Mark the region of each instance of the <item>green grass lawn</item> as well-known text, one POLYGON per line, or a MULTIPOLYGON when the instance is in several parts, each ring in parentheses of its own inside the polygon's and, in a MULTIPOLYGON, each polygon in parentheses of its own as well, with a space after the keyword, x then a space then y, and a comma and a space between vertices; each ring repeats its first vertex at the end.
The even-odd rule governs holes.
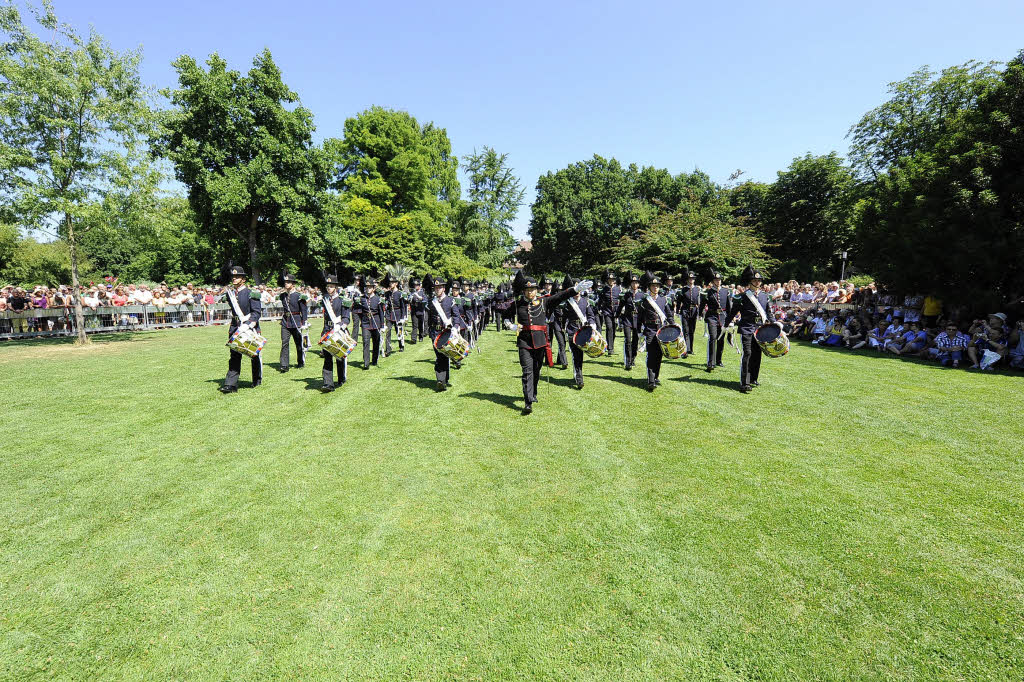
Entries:
MULTIPOLYGON (((707 375, 696 359, 665 363, 660 390, 648 395, 642 367, 628 373, 612 360, 585 361, 586 389, 575 392, 570 371, 546 370, 534 414, 523 418, 519 371, 511 334, 489 332, 446 394, 433 392, 432 352, 422 342, 364 372, 353 362, 348 384, 331 395, 320 394, 320 359, 282 376, 268 363, 263 387, 249 391, 247 362, 238 395, 216 392, 226 370, 225 329, 215 328, 143 333, 81 347, 40 341, 0 344, 4 410, 0 428, 0 679, 500 679, 1019 680, 1024 678, 1024 426, 1024 376, 943 370, 934 365, 795 345, 787 358, 764 361, 762 384, 752 396, 736 392, 738 356, 727 348, 725 369, 707 375)), ((266 325, 268 361, 279 351, 277 325, 266 325)))

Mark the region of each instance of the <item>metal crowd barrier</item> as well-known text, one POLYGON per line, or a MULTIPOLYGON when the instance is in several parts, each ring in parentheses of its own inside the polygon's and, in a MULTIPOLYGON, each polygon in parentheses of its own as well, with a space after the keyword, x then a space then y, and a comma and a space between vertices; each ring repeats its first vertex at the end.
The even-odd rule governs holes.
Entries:
MULTIPOLYGON (((144 305, 134 305, 115 307, 83 308, 86 333, 126 332, 170 328, 229 324, 232 315, 231 306, 227 303, 212 304, 186 304, 162 306, 144 305)), ((19 314, 9 310, 0 312, 0 340, 20 338, 69 336, 76 334, 74 308, 34 309, 19 314)), ((279 301, 264 306, 262 320, 280 320, 283 315, 283 307, 279 301)), ((319 305, 313 304, 310 308, 310 317, 323 315, 319 305)))

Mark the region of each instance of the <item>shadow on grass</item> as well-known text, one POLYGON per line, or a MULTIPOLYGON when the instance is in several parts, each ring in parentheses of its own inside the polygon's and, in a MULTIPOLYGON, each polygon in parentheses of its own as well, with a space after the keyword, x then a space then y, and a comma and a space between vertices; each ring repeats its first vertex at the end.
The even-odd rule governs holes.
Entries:
POLYGON ((396 377, 389 377, 389 380, 403 381, 414 385, 421 389, 428 389, 432 391, 436 390, 437 381, 434 379, 418 376, 406 375, 408 376, 396 377))
POLYGON ((302 378, 293 380, 297 383, 305 383, 305 390, 311 390, 319 392, 323 385, 323 381, 322 377, 304 377, 302 378))
MULTIPOLYGON (((76 334, 67 336, 45 336, 0 340, 0 347, 41 346, 56 346, 73 345, 77 338, 76 334)), ((132 332, 117 332, 89 334, 87 338, 92 342, 101 343, 136 341, 152 339, 158 330, 141 330, 132 332)))
POLYGON ((708 373, 704 376, 693 376, 689 375, 680 377, 675 377, 668 380, 685 383, 702 384, 732 391, 739 391, 738 375, 736 379, 728 379, 724 377, 714 377, 714 372, 708 373))
MULTIPOLYGON (((853 356, 872 357, 879 359, 897 360, 936 370, 952 370, 952 366, 944 366, 938 361, 918 357, 914 355, 896 355, 890 352, 880 352, 876 350, 866 348, 855 350, 832 346, 822 345, 813 345, 809 342, 800 341, 796 344, 809 350, 844 354, 853 356)), ((1013 375, 1018 373, 1003 366, 989 372, 997 375, 1001 374, 1013 375)), ((970 368, 970 361, 965 352, 960 369, 970 368)))
MULTIPOLYGON (((556 386, 569 387, 575 387, 575 381, 574 377, 565 377, 548 374, 543 376, 542 377, 542 383, 550 383, 556 386)), ((584 374, 584 379, 587 377, 584 374)))
POLYGON ((489 401, 513 410, 519 411, 521 408, 516 405, 517 397, 504 394, 475 392, 468 392, 459 395, 460 398, 471 398, 481 400, 489 401))
POLYGON ((611 375, 590 375, 596 379, 600 379, 612 381, 635 388, 644 388, 646 385, 646 372, 644 371, 641 376, 635 378, 633 377, 622 377, 611 375))

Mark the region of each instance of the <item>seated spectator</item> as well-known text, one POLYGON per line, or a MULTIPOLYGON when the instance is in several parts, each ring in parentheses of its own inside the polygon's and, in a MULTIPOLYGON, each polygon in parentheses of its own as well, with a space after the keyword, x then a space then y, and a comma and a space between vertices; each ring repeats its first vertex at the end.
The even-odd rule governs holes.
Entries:
POLYGON ((970 337, 962 333, 953 322, 946 325, 945 330, 936 336, 933 347, 929 351, 929 355, 939 360, 943 366, 949 366, 952 362, 952 367, 957 368, 960 363, 970 341, 970 337))
POLYGON ((889 345, 899 340, 905 330, 901 316, 898 312, 892 314, 892 321, 886 329, 883 336, 882 350, 886 350, 889 345))
POLYGON ((842 344, 845 328, 845 321, 842 317, 837 315, 831 321, 827 330, 825 338, 821 345, 836 347, 842 344))
POLYGON ((981 323, 980 327, 972 326, 972 336, 968 348, 968 355, 972 363, 971 369, 984 369, 991 370, 997 364, 1003 360, 1007 354, 1009 344, 1005 326, 1006 316, 1002 313, 997 313, 989 316, 988 322, 981 323), (985 362, 984 355, 987 350, 998 356, 998 360, 985 362))
POLYGON ((900 338, 889 345, 888 350, 896 355, 911 354, 916 354, 921 352, 928 344, 928 336, 926 332, 921 329, 919 322, 913 321, 907 325, 908 329, 902 334, 900 338))
POLYGON ((863 347, 866 343, 865 327, 859 317, 851 316, 844 330, 843 337, 843 346, 854 350, 863 347))
POLYGON ((1009 337, 1008 352, 1009 366, 1018 369, 1024 369, 1024 319, 1020 319, 1017 323, 1012 333, 1009 337))
POLYGON ((913 296, 906 296, 903 302, 904 323, 917 322, 921 321, 921 310, 923 303, 923 296, 918 293, 913 296))
POLYGON ((817 345, 826 334, 828 324, 827 315, 822 310, 817 310, 811 319, 813 326, 811 333, 812 339, 811 343, 817 345))
POLYGON ((874 327, 868 332, 867 337, 868 347, 874 349, 882 351, 885 340, 885 333, 889 326, 883 316, 876 319, 874 327))

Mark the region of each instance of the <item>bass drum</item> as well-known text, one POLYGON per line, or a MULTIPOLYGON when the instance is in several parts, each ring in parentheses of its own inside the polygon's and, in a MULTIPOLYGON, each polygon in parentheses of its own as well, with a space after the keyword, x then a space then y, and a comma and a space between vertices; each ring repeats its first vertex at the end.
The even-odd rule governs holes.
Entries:
POLYGON ((685 340, 680 326, 676 325, 666 325, 657 330, 656 337, 662 349, 664 356, 670 359, 686 358, 687 354, 685 340))
POLYGON ((600 333, 589 326, 584 326, 575 332, 572 339, 572 343, 582 350, 586 354, 592 358, 598 358, 604 355, 607 350, 607 342, 600 333))
POLYGON ((787 354, 790 349, 790 343, 787 336, 777 324, 764 324, 756 330, 754 336, 755 340, 761 348, 763 354, 771 358, 778 358, 787 354))

